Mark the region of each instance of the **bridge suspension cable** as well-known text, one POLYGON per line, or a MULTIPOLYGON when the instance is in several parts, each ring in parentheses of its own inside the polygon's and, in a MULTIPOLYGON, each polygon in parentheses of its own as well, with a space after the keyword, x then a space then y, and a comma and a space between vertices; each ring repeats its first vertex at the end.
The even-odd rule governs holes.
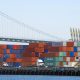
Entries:
MULTIPOLYGON (((63 39, 50 34, 42 31, 34 28, 30 26, 29 26, 26 24, 10 16, 0 11, 0 15, 7 19, 20 25, 22 25, 22 27, 26 27, 24 28, 29 29, 38 33, 46 36, 50 38, 52 39, 50 40, 54 40, 54 39, 62 41, 63 39)), ((47 41, 49 40, 44 40, 47 41)), ((32 33, 32 35, 33 35, 33 34, 32 33)), ((36 33, 36 35, 37 35, 37 34, 36 33)), ((39 37, 39 36, 38 35, 38 37, 39 37)), ((36 40, 37 40, 37 39, 36 38, 36 40)))

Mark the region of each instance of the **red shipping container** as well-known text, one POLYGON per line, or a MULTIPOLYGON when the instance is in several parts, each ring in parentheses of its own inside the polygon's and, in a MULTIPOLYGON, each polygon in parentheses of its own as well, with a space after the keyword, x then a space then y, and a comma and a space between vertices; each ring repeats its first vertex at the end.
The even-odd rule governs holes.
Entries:
POLYGON ((0 45, 0 49, 7 49, 7 45, 0 45))
POLYGON ((50 47, 48 48, 49 52, 59 52, 59 47, 50 47))
POLYGON ((22 47, 19 45, 13 45, 13 49, 20 49, 22 47))
POLYGON ((3 49, 0 49, 0 54, 3 54, 4 53, 3 49))
POLYGON ((35 57, 35 52, 30 53, 32 54, 32 57, 35 57))
MULTIPOLYGON (((40 58, 44 58, 48 56, 48 54, 46 54, 44 53, 40 55, 40 58)), ((51 55, 49 55, 49 56, 50 56, 51 55)))
POLYGON ((49 54, 44 53, 40 55, 40 58, 50 57, 54 57, 55 55, 55 53, 47 53, 49 54))
POLYGON ((57 52, 53 54, 55 55, 53 56, 58 57, 59 56, 59 52, 57 52))
POLYGON ((23 62, 36 62, 38 58, 39 57, 25 57, 24 59, 23 57, 23 62))
POLYGON ((66 61, 66 57, 63 57, 63 60, 66 61))
POLYGON ((22 67, 24 67, 36 65, 36 62, 23 62, 21 63, 22 67))
POLYGON ((67 46, 69 47, 73 47, 74 46, 74 42, 67 42, 67 46))
POLYGON ((10 49, 6 49, 6 53, 9 54, 10 54, 10 49))
POLYGON ((53 47, 51 46, 46 44, 45 46, 44 44, 44 49, 50 49, 48 48, 53 47))
POLYGON ((59 66, 62 67, 63 67, 63 62, 59 62, 59 66))
POLYGON ((28 53, 35 52, 35 49, 33 48, 28 47, 27 49, 26 47, 26 51, 25 49, 23 53, 28 53))
POLYGON ((3 54, 0 54, 0 58, 3 58, 3 54))
POLYGON ((62 52, 64 50, 62 46, 60 47, 59 48, 59 52, 62 52))
POLYGON ((75 62, 75 57, 70 57, 70 62, 75 62))
POLYGON ((66 52, 66 57, 70 57, 70 52, 66 52))
POLYGON ((21 55, 24 57, 35 57, 35 54, 33 53, 25 53, 21 55))

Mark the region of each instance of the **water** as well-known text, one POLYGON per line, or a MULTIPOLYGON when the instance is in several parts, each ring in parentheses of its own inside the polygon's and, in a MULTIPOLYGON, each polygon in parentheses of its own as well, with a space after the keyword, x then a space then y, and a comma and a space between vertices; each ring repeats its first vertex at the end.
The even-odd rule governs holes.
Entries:
POLYGON ((74 77, 76 76, 44 76, 32 75, 34 76, 26 75, 0 75, 0 80, 80 80, 80 77, 76 77, 78 76, 74 77))

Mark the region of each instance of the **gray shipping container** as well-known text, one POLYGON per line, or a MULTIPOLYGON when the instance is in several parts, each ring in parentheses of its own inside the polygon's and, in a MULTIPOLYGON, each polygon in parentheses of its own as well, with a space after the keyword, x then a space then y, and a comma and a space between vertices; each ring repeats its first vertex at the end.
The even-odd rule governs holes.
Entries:
POLYGON ((52 46, 63 46, 63 42, 52 42, 52 46))

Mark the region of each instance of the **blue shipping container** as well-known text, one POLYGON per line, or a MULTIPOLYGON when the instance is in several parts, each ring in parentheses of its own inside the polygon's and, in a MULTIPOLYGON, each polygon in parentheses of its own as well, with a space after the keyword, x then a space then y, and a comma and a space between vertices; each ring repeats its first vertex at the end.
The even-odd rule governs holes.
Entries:
POLYGON ((19 54, 16 54, 17 59, 18 58, 22 58, 22 54, 21 53, 17 53, 19 54))
POLYGON ((7 54, 6 49, 3 50, 4 54, 7 54))
POLYGON ((8 50, 9 49, 13 49, 13 45, 7 45, 8 50))
POLYGON ((22 65, 20 64, 22 63, 16 62, 14 63, 14 67, 18 67, 22 65))
POLYGON ((74 56, 74 52, 70 52, 70 57, 73 57, 74 56))
POLYGON ((39 57, 39 53, 37 52, 35 52, 35 56, 38 57, 39 57))
POLYGON ((48 53, 48 49, 45 49, 44 52, 47 53, 48 53))
POLYGON ((74 47, 74 52, 77 52, 77 47, 74 47))
POLYGON ((10 58, 10 55, 6 54, 5 53, 4 58, 10 58))
POLYGON ((20 53, 20 50, 16 50, 10 49, 10 53, 20 53))

